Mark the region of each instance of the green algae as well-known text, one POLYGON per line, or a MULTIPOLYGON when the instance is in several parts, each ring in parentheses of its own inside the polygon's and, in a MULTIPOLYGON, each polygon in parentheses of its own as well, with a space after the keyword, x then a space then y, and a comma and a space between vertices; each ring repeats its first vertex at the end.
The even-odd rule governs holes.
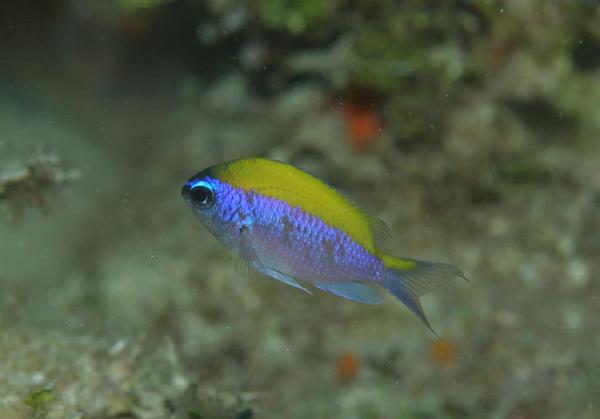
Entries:
POLYGON ((330 2, 325 2, 317 0, 262 0, 257 3, 257 10, 260 21, 264 24, 266 28, 288 32, 298 35, 315 28, 319 25, 325 23, 327 18, 334 17, 330 12, 331 6, 330 2))
POLYGON ((25 398, 24 402, 27 406, 31 407, 36 414, 39 414, 47 408, 48 404, 55 400, 55 396, 51 388, 42 388, 33 391, 25 398))

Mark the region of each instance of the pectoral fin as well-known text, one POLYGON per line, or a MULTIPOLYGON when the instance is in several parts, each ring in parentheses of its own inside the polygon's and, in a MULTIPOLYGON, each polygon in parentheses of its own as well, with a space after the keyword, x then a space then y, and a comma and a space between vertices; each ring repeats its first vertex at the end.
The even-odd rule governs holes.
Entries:
MULTIPOLYGON (((240 240, 239 255, 242 260, 245 261, 248 266, 256 271, 264 273, 264 268, 254 248, 252 234, 252 230, 250 226, 244 225, 240 227, 240 240)), ((240 270, 244 270, 243 263, 238 262, 238 267, 240 270)))
POLYGON ((293 278, 283 273, 264 266, 261 262, 253 246, 252 231, 251 226, 244 226, 240 228, 240 247, 239 258, 236 264, 236 269, 241 272, 247 272, 251 268, 265 275, 275 279, 293 287, 300 289, 310 294, 313 294, 311 292, 300 284, 293 278))

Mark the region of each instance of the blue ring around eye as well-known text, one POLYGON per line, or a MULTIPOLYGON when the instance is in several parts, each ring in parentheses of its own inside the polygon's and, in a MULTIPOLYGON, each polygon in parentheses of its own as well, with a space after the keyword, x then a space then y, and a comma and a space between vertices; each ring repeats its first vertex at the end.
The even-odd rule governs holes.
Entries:
POLYGON ((188 180, 187 185, 192 189, 199 187, 204 187, 211 190, 211 191, 214 190, 213 186, 208 182, 204 180, 195 180, 193 181, 189 181, 188 180))

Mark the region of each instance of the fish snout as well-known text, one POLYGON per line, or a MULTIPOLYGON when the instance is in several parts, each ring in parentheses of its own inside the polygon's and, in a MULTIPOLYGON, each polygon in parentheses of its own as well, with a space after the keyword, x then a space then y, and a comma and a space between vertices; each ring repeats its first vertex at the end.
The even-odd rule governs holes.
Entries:
POLYGON ((181 190, 181 194, 185 201, 188 202, 191 200, 191 195, 192 189, 188 182, 187 182, 182 186, 181 190))

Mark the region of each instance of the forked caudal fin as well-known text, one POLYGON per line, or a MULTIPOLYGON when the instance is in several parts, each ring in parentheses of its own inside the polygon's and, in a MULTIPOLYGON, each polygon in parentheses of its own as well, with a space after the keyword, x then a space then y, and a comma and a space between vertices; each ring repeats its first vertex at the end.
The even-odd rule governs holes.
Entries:
POLYGON ((396 258, 385 256, 384 261, 388 269, 383 286, 407 306, 414 314, 418 316, 433 333, 439 338, 439 336, 432 328, 426 317, 420 302, 419 297, 425 294, 434 288, 444 283, 448 280, 455 277, 461 277, 466 280, 467 279, 459 269, 449 264, 396 258))

